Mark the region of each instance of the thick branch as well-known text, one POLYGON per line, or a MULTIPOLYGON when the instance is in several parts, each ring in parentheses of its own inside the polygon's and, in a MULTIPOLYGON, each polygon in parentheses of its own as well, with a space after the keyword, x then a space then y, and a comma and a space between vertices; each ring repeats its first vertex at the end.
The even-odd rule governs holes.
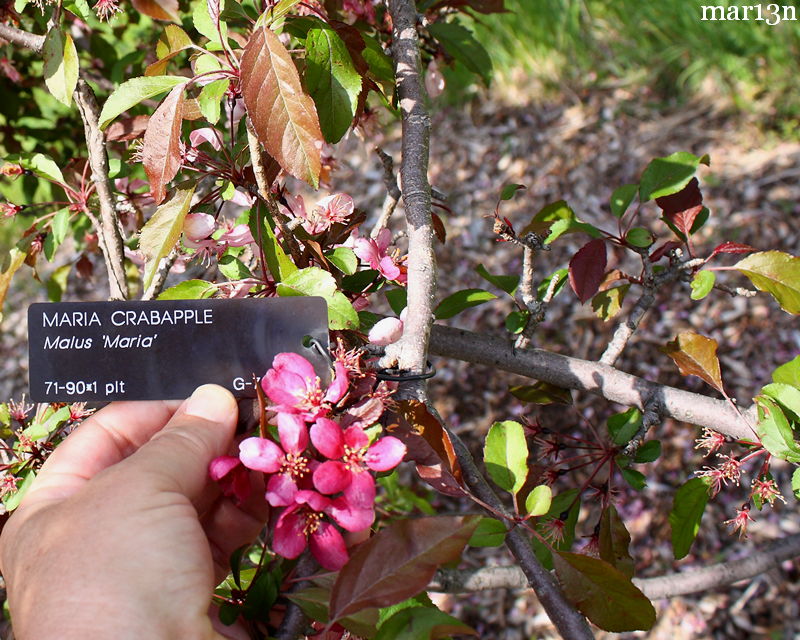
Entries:
POLYGON ((99 127, 99 108, 93 90, 83 79, 79 79, 74 93, 74 97, 83 121, 88 156, 100 208, 100 221, 98 233, 109 278, 110 299, 128 299, 128 288, 124 268, 124 249, 122 237, 119 230, 112 192, 108 174, 108 159, 104 137, 99 127))
POLYGON ((1 38, 11 43, 34 51, 38 53, 42 51, 44 45, 45 37, 21 30, 9 25, 4 24, 0 24, 0 38, 1 38))
MULTIPOLYGON (((436 280, 436 263, 433 247, 433 230, 431 212, 431 190, 427 175, 429 151, 430 120, 425 104, 425 95, 421 79, 421 66, 418 35, 416 29, 416 9, 413 0, 389 0, 389 8, 393 25, 392 55, 395 65, 397 88, 402 116, 402 161, 400 170, 409 241, 408 268, 408 303, 407 318, 401 340, 388 348, 385 361, 395 361, 399 369, 422 373, 426 366, 436 280)), ((412 390, 410 385, 402 392, 423 395, 424 383, 418 382, 412 390)))
MULTIPOLYGON (((650 599, 668 598, 718 588, 751 578, 779 566, 782 562, 800 556, 800 533, 780 540, 776 540, 745 557, 716 564, 706 567, 668 574, 657 577, 632 580, 650 599)), ((466 570, 439 570, 429 588, 433 591, 452 593, 471 592, 503 588, 518 589, 528 588, 528 580, 520 567, 494 567, 466 570)))
POLYGON ((649 399, 658 403, 662 416, 710 428, 734 438, 749 438, 753 436, 752 431, 731 406, 724 401, 658 384, 620 371, 612 367, 537 349, 516 350, 503 338, 483 335, 460 329, 435 325, 431 335, 431 353, 438 355, 484 365, 544 381, 561 387, 585 391, 600 395, 611 401, 644 409, 649 399))

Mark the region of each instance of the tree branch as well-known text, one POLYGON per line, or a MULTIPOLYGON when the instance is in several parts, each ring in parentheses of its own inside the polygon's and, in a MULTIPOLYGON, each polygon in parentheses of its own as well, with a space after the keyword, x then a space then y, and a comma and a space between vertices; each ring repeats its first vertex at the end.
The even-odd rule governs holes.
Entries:
POLYGON ((44 45, 45 37, 24 31, 9 25, 4 24, 0 24, 0 38, 17 45, 34 51, 40 54, 44 45))
POLYGON ((109 177, 108 159, 104 137, 99 127, 99 107, 93 89, 80 77, 74 93, 74 97, 84 124, 84 133, 87 145, 87 152, 100 208, 100 223, 97 230, 109 278, 110 299, 128 299, 128 287, 124 267, 124 246, 117 222, 117 217, 109 177))
MULTIPOLYGON (((745 557, 718 563, 707 567, 672 573, 657 577, 632 580, 649 599, 668 598, 718 588, 751 578, 779 566, 782 562, 800 556, 800 533, 785 538, 773 541, 745 557)), ((491 567, 467 570, 454 570, 440 569, 429 586, 429 590, 448 593, 462 593, 504 588, 515 589, 524 589, 529 587, 526 576, 518 566, 508 567, 491 567)))
MULTIPOLYGON (((430 346, 433 354, 484 365, 544 381, 561 387, 594 393, 614 402, 644 409, 649 400, 657 402, 663 416, 696 425, 708 427, 736 439, 753 437, 752 431, 731 406, 724 401, 658 384, 618 370, 609 366, 536 349, 516 350, 504 339, 436 324, 432 330, 430 346)), ((744 412, 746 417, 754 412, 752 408, 744 412)))
MULTIPOLYGON (((413 0, 388 0, 393 26, 392 55, 395 65, 397 88, 402 116, 402 159, 400 173, 409 239, 408 268, 408 307, 403 336, 397 343, 389 346, 382 365, 396 364, 399 369, 420 373, 425 372, 431 325, 436 279, 436 261, 433 249, 433 231, 431 211, 431 189, 427 177, 429 150, 430 121, 425 104, 425 95, 421 80, 421 66, 418 35, 416 29, 416 9, 413 0)), ((401 393, 424 398, 424 380, 404 384, 401 393)))

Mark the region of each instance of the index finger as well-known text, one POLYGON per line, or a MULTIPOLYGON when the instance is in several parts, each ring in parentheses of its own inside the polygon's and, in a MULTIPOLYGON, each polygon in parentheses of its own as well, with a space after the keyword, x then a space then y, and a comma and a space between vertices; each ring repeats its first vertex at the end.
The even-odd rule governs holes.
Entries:
POLYGON ((83 423, 61 443, 45 462, 24 499, 23 504, 28 507, 37 502, 56 499, 64 499, 76 491, 98 473, 128 457, 144 444, 169 421, 180 405, 178 401, 114 402, 95 414, 83 423))

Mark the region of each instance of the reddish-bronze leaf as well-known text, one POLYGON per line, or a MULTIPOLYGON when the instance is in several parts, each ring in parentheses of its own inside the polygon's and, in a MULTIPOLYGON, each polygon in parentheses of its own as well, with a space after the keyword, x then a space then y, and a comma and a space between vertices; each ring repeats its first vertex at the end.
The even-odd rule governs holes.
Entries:
POLYGON ((716 341, 691 331, 679 333, 676 338, 660 349, 671 357, 683 375, 694 375, 699 377, 719 391, 724 394, 719 362, 716 353, 717 345, 716 341))
POLYGON ((629 552, 630 535, 613 505, 609 505, 602 513, 599 528, 599 553, 601 558, 613 566, 627 577, 632 578, 634 574, 634 562, 629 552))
POLYGON ((722 253, 731 254, 741 254, 754 252, 758 250, 750 245, 726 241, 714 248, 708 259, 709 260, 718 254, 722 253))
POLYGON ((446 230, 443 222, 440 217, 436 213, 432 213, 432 224, 434 233, 439 242, 443 244, 446 242, 446 230))
POLYGON ((185 85, 181 84, 175 87, 165 99, 151 117, 145 131, 142 156, 144 168, 151 186, 151 193, 156 203, 160 205, 166 194, 166 185, 177 173, 181 165, 180 140, 185 85))
POLYGON ((152 18, 160 20, 171 21, 180 24, 181 22, 178 12, 179 8, 178 0, 131 0, 134 9, 152 18))
POLYGON ((666 242, 652 252, 650 256, 650 262, 656 262, 670 251, 681 246, 682 243, 672 240, 666 242))
POLYGON ((269 154, 290 174, 317 187, 321 170, 321 149, 323 141, 318 118, 313 101, 302 89, 298 72, 291 57, 276 35, 267 26, 261 26, 254 31, 245 49, 241 62, 241 86, 245 106, 259 139, 269 154))
POLYGON ((480 516, 444 516, 399 520, 379 532, 357 548, 340 572, 332 590, 329 610, 331 622, 369 607, 385 607, 395 604, 415 595, 425 588, 439 566, 459 559, 462 551, 480 520, 480 516))
POLYGON ((664 215, 684 236, 688 237, 697 215, 703 210, 703 199, 697 178, 693 178, 681 191, 674 194, 657 198, 656 203, 662 208, 664 215))
POLYGON ((456 479, 460 481, 462 474, 450 436, 436 417, 430 413, 425 404, 417 400, 407 400, 398 403, 399 412, 410 424, 414 432, 420 436, 428 443, 444 466, 456 479))
POLYGON ((603 560, 574 553, 561 552, 553 554, 553 562, 557 577, 568 600, 572 603, 595 624, 606 631, 619 632, 638 630, 649 630, 655 622, 656 614, 654 607, 644 594, 634 585, 628 577, 603 560))
POLYGON ((105 136, 108 141, 127 141, 141 137, 144 133, 147 127, 150 117, 147 115, 136 116, 118 119, 106 128, 105 132, 105 136))
POLYGON ((585 245, 574 255, 569 264, 569 281, 572 288, 581 302, 584 303, 595 295, 604 278, 607 260, 605 242, 601 239, 594 239, 585 245))

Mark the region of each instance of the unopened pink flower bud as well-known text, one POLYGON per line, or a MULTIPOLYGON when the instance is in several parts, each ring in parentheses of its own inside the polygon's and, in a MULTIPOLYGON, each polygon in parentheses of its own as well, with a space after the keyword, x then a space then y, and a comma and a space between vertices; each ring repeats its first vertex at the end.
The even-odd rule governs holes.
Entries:
POLYGON ((216 222, 213 216, 203 213, 193 213, 187 215, 184 222, 183 230, 187 238, 192 241, 197 242, 206 238, 212 234, 216 226, 216 222))

